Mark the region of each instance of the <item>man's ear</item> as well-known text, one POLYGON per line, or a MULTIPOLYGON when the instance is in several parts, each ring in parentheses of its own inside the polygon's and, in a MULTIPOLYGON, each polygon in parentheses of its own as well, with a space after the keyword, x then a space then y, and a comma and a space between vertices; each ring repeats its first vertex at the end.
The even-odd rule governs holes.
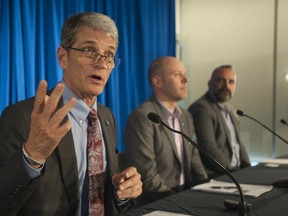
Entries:
POLYGON ((212 85, 212 81, 210 80, 209 79, 208 84, 207 82, 209 89, 212 85))
POLYGON ((68 54, 67 50, 65 50, 61 45, 58 49, 57 55, 58 61, 59 64, 62 69, 66 69, 66 67, 68 63, 68 54))
POLYGON ((156 75, 157 76, 153 76, 152 81, 153 85, 159 87, 163 86, 162 85, 162 81, 161 77, 156 75))

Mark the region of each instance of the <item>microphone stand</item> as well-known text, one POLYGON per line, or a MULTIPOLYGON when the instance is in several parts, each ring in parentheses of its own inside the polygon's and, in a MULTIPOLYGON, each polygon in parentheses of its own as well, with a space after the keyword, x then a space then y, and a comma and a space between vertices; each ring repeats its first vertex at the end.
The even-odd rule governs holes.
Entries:
MULTIPOLYGON (((229 176, 236 186, 239 192, 241 200, 238 204, 238 216, 247 216, 247 204, 244 199, 244 197, 241 186, 240 185, 232 174, 216 160, 201 147, 197 144, 185 134, 180 131, 171 128, 163 122, 159 115, 151 112, 148 115, 149 120, 150 120, 155 123, 159 123, 165 127, 169 130, 179 134, 181 135, 190 143, 197 149, 208 157, 214 162, 229 176)), ((234 204, 234 202, 226 199, 224 203, 227 208, 234 204)))
POLYGON ((285 121, 287 120, 281 119, 280 122, 285 125, 288 126, 288 123, 285 121))
MULTIPOLYGON (((237 114, 240 116, 244 116, 256 122, 269 131, 284 142, 284 143, 288 144, 288 141, 283 138, 272 130, 265 125, 254 118, 246 114, 242 111, 241 110, 237 110, 237 114)), ((277 180, 271 184, 274 186, 285 188, 288 188, 288 177, 285 177, 285 178, 278 180, 277 180)), ((287 125, 286 121, 283 119, 282 118, 280 122, 283 124, 285 124, 287 125)))
POLYGON ((287 144, 288 144, 288 141, 283 138, 272 130, 265 125, 254 118, 246 114, 242 111, 241 110, 237 110, 237 114, 240 116, 244 116, 256 122, 269 131, 277 137, 287 144))

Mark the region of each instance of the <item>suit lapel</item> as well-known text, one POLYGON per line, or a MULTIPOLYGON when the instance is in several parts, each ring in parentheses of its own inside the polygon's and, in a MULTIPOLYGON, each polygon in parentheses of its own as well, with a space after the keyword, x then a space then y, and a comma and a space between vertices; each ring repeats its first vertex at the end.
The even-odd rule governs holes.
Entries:
POLYGON ((214 109, 217 113, 219 117, 220 121, 220 123, 222 126, 224 128, 228 143, 228 147, 232 153, 232 150, 230 140, 231 140, 229 130, 227 126, 227 124, 220 110, 219 109, 218 105, 214 103, 213 106, 214 109))
POLYGON ((63 138, 59 144, 56 150, 56 154, 59 162, 60 164, 61 173, 63 182, 64 183, 66 192, 71 208, 75 210, 78 209, 79 205, 80 196, 79 191, 79 182, 77 164, 76 156, 75 152, 73 139, 71 129, 63 138))
MULTIPOLYGON (((171 145, 174 153, 179 163, 180 163, 180 159, 178 153, 175 141, 174 132, 171 131, 167 129, 164 130, 170 142, 169 142, 171 145)), ((162 121, 169 126, 169 124, 167 120, 166 119, 162 121)))
MULTIPOLYGON (((76 212, 79 207, 80 196, 79 189, 79 179, 78 175, 77 160, 74 145, 73 137, 71 129, 70 130, 61 140, 58 146, 55 151, 56 156, 58 161, 59 161, 60 169, 61 174, 63 183, 65 187, 65 191, 71 207, 72 212, 76 212)), ((61 99, 57 106, 58 110, 62 105, 63 107, 63 102, 61 99)), ((66 116, 63 121, 64 122, 68 120, 68 116, 66 116)))
MULTIPOLYGON (((170 144, 172 147, 174 154, 178 161, 180 166, 181 166, 181 164, 177 149, 174 136, 174 132, 173 132, 161 125, 159 125, 159 127, 163 127, 164 130, 166 135, 167 135, 169 142, 170 143, 166 143, 167 145, 170 144)), ((153 98, 152 96, 151 100, 154 105, 155 110, 158 115, 160 115, 161 119, 164 116, 161 105, 154 96, 153 98)), ((169 126, 167 119, 162 119, 162 120, 165 124, 169 126)))
POLYGON ((229 105, 228 109, 229 113, 230 116, 234 127, 237 140, 238 144, 239 142, 240 139, 239 138, 239 133, 237 125, 237 120, 235 115, 229 105))
MULTIPOLYGON (((191 171, 191 164, 187 162, 189 161, 188 158, 191 157, 191 149, 194 150, 194 147, 190 148, 190 144, 191 145, 186 139, 182 137, 183 145, 183 153, 184 167, 181 168, 184 169, 185 179, 185 183, 191 182, 192 181, 191 178, 190 169, 191 171)), ((181 130, 184 134, 188 134, 187 135, 192 133, 191 131, 189 132, 187 127, 189 126, 184 122, 186 122, 183 115, 181 115, 179 121, 181 130)), ((194 142, 193 137, 189 137, 193 140, 194 142)))
POLYGON ((114 155, 116 156, 116 145, 115 140, 116 134, 114 134, 115 129, 111 127, 115 127, 114 121, 111 116, 112 115, 108 115, 108 111, 106 112, 100 104, 96 105, 98 106, 97 110, 99 119, 101 124, 102 132, 104 140, 105 145, 107 162, 108 162, 107 166, 109 173, 111 176, 115 174, 118 170, 118 165, 117 167, 118 162, 116 157, 113 157, 114 155))
POLYGON ((228 140, 228 147, 231 152, 232 152, 232 150, 230 140, 231 140, 230 138, 230 134, 228 129, 227 124, 218 106, 217 102, 213 99, 212 98, 209 94, 208 92, 207 92, 204 97, 208 100, 211 105, 212 103, 212 107, 217 114, 219 121, 220 121, 219 124, 221 124, 222 128, 224 128, 227 140, 228 140))

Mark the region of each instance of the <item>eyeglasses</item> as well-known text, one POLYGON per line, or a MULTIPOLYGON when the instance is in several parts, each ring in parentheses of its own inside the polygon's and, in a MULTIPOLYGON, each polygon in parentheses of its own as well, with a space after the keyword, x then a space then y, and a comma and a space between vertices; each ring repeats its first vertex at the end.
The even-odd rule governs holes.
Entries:
POLYGON ((104 58, 104 60, 108 68, 111 68, 111 65, 114 60, 114 66, 113 64, 112 68, 117 68, 119 65, 121 61, 121 59, 112 55, 103 55, 97 52, 92 49, 86 48, 81 49, 72 47, 68 47, 68 49, 76 50, 77 51, 81 52, 82 57, 85 57, 85 61, 83 63, 91 64, 95 62, 97 63, 102 58, 104 58))

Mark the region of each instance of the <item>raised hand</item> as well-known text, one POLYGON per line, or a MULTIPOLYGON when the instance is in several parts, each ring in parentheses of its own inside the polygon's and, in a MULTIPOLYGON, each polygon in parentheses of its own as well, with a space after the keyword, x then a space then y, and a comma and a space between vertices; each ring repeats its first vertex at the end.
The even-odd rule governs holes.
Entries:
POLYGON ((63 122, 64 117, 68 114, 71 109, 76 105, 77 101, 75 98, 71 98, 68 102, 61 107, 62 108, 56 109, 57 105, 63 93, 64 89, 64 85, 61 83, 57 84, 50 96, 47 95, 47 83, 44 79, 39 83, 35 98, 34 107, 31 116, 31 122, 29 135, 28 140, 24 143, 24 147, 26 151, 34 160, 41 161, 45 161, 46 159, 53 151, 57 146, 64 135, 69 131, 71 126, 69 120, 63 122))

